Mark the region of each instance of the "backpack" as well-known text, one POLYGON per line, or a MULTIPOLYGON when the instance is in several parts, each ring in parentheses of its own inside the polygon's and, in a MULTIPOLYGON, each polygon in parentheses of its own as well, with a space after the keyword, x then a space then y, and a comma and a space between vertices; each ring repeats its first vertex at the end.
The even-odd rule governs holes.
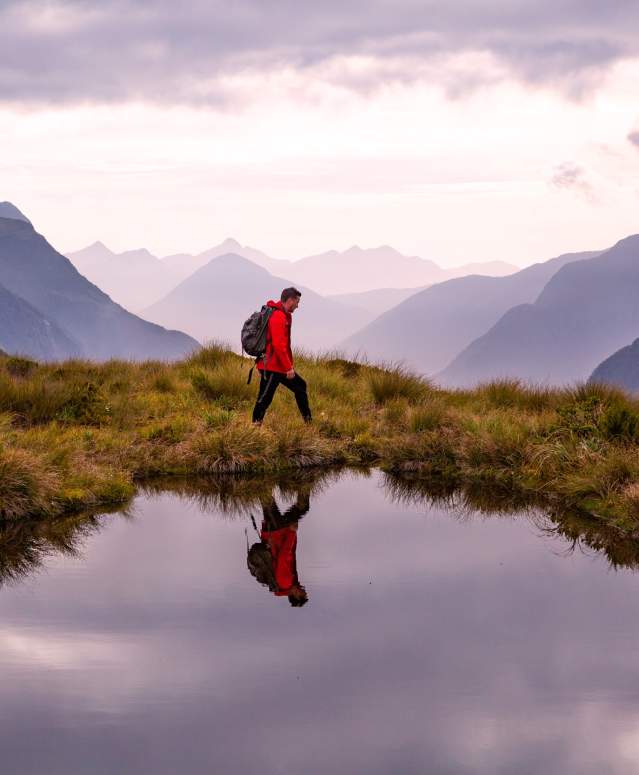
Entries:
POLYGON ((273 312, 273 308, 265 305, 260 310, 253 313, 245 322, 242 327, 241 336, 242 350, 249 355, 258 358, 262 357, 266 351, 267 332, 268 322, 273 312))
MULTIPOLYGON (((254 357, 257 361, 261 358, 265 357, 266 351, 268 323, 275 309, 264 304, 260 310, 255 312, 247 319, 243 325, 241 333, 242 352, 254 357)), ((248 374, 247 384, 250 384, 254 368, 253 366, 248 374)))
POLYGON ((247 565, 250 572, 255 579, 261 584, 267 587, 271 592, 275 591, 277 587, 273 565, 273 558, 270 550, 264 542, 260 541, 252 545, 248 551, 247 558, 247 565))

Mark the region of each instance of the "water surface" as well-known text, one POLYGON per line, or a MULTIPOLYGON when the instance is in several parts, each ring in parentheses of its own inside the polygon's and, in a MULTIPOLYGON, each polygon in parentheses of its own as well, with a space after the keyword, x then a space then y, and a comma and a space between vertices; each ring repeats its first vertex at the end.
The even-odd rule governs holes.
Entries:
POLYGON ((270 773, 544 773, 639 773, 639 578, 632 568, 613 568, 604 551, 583 550, 559 534, 541 517, 465 514, 418 499, 399 501, 381 474, 348 472, 323 483, 300 481, 283 493, 264 484, 260 502, 252 485, 205 492, 149 492, 137 498, 126 514, 105 515, 52 531, 5 532, 0 551, 0 569, 6 581, 0 590, 1 747, 3 775, 270 773), (304 607, 294 607, 252 578, 246 563, 247 543, 257 541, 248 513, 261 525, 263 507, 273 493, 281 509, 308 498, 308 512, 297 524, 297 573, 309 597, 304 607))

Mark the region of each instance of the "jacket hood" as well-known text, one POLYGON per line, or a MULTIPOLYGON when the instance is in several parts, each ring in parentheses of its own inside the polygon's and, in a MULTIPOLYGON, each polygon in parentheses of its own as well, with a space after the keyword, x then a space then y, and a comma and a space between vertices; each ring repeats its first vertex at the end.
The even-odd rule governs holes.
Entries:
POLYGON ((270 300, 267 302, 267 306, 274 309, 278 309, 283 312, 287 315, 291 314, 287 312, 286 312, 281 301, 278 301, 270 300))

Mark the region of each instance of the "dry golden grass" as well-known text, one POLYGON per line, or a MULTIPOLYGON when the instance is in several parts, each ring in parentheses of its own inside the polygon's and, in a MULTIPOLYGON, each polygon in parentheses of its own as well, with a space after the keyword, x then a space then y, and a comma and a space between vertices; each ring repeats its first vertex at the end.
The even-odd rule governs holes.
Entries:
POLYGON ((439 479, 448 485, 493 486, 508 492, 555 498, 571 506, 584 508, 623 528, 635 529, 639 515, 639 404, 619 390, 587 384, 568 390, 550 390, 502 380, 467 391, 443 391, 397 367, 386 368, 348 361, 333 354, 325 358, 300 356, 295 360, 308 385, 315 423, 307 427, 300 420, 292 394, 280 388, 262 427, 252 427, 250 417, 257 386, 245 384, 250 362, 215 344, 180 363, 112 361, 100 364, 76 360, 60 364, 38 364, 26 359, 0 357, 0 506, 2 518, 18 519, 27 514, 51 514, 128 499, 136 484, 152 476, 210 475, 224 472, 269 473, 343 464, 376 464, 389 471, 439 479))

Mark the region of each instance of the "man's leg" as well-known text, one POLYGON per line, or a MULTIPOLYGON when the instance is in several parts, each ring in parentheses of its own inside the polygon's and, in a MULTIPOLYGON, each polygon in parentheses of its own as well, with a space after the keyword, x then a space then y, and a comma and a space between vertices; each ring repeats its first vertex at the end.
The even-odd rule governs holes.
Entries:
POLYGON ((306 382, 297 372, 294 378, 288 379, 284 376, 280 383, 285 386, 294 393, 298 408, 305 422, 310 422, 312 418, 308 399, 306 382))
POLYGON ((261 422, 265 414, 273 399, 276 390, 282 376, 274 372, 262 371, 261 373, 259 392, 253 412, 253 422, 261 422))

